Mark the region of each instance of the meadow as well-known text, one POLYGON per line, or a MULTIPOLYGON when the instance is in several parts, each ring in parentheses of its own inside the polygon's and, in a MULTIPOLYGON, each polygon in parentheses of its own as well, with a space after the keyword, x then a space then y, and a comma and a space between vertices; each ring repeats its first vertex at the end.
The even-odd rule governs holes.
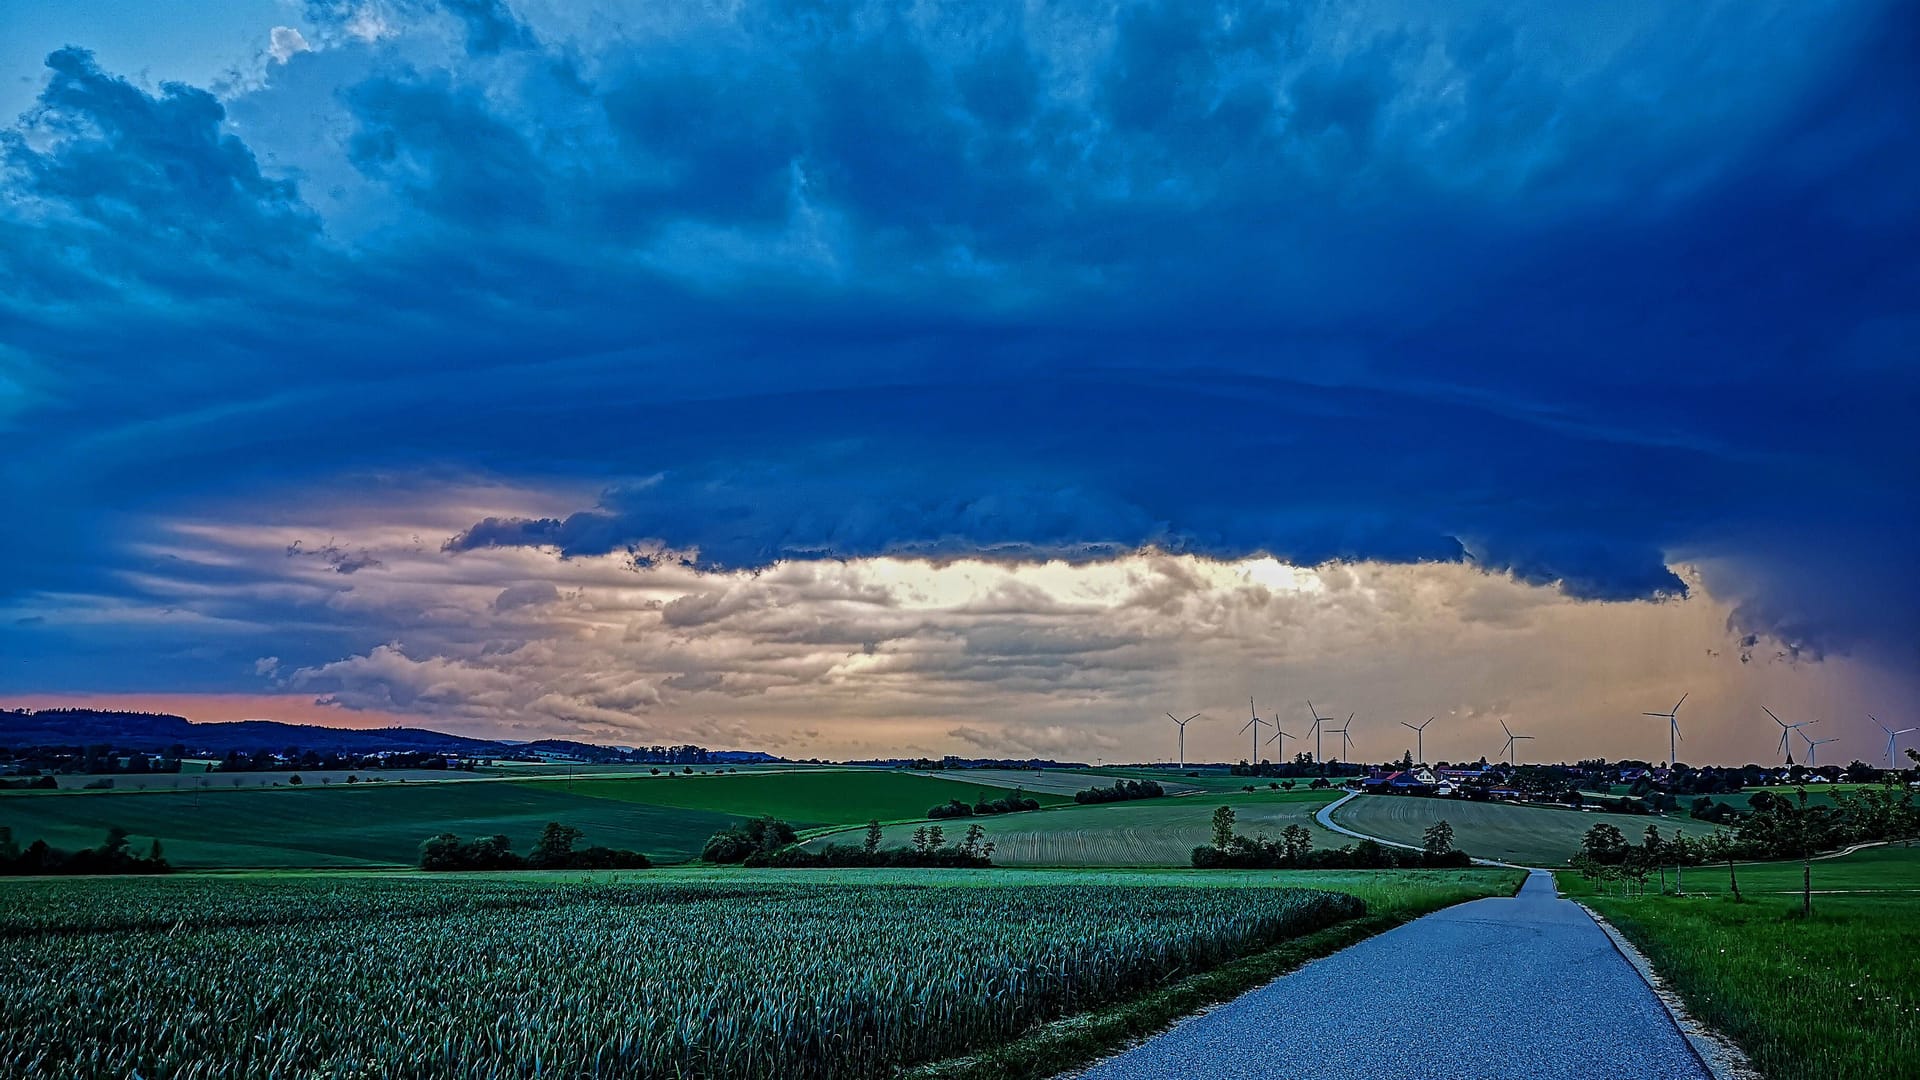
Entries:
MULTIPOLYGON (((1100 1009, 1363 917, 1368 905, 1349 895, 1290 887, 1298 875, 1184 875, 1180 888, 1163 875, 1037 878, 1014 870, 977 873, 971 885, 942 888, 861 880, 857 872, 791 873, 777 881, 726 872, 660 871, 565 880, 543 875, 287 874, 0 882, 0 1072, 16 1076, 519 1075, 854 1077, 1002 1046, 1053 1019, 1100 1009)), ((1513 875, 1469 870, 1452 875, 1370 876, 1374 926, 1472 896, 1511 893, 1513 875)))
POLYGON ((1697 1018, 1735 1039, 1768 1080, 1864 1080, 1913 1074, 1920 1042, 1920 849, 1884 846, 1814 863, 1814 889, 1844 889, 1840 894, 1816 892, 1812 918, 1799 918, 1800 862, 1738 865, 1744 902, 1725 896, 1725 867, 1688 869, 1685 896, 1596 897, 1589 883, 1570 873, 1559 874, 1563 889, 1597 909, 1642 951, 1697 1018))
MULTIPOLYGON (((1234 807, 1239 831, 1249 835, 1262 832, 1275 836, 1288 825, 1301 825, 1313 834, 1315 846, 1340 846, 1353 840, 1322 829, 1314 821, 1313 814, 1335 796, 1327 792, 1214 793, 1095 805, 1075 805, 1034 813, 943 821, 948 835, 977 822, 995 845, 993 860, 1001 866, 1188 867, 1193 847, 1209 843, 1212 814, 1221 804, 1234 807)), ((907 846, 917 825, 908 822, 883 829, 884 846, 907 846)), ((859 838, 858 830, 815 839, 814 843, 849 843, 859 838)))
POLYGON ((1350 801, 1332 814, 1334 822, 1359 832, 1410 845, 1420 845, 1425 828, 1444 818, 1454 827, 1454 844, 1476 857, 1532 866, 1563 866, 1579 850, 1581 837, 1597 823, 1611 823, 1636 843, 1650 823, 1667 836, 1677 829, 1691 836, 1710 836, 1717 827, 1680 815, 1661 817, 1587 812, 1448 799, 1390 796, 1363 796, 1350 801))
MULTIPOLYGON (((639 778, 441 783, 399 783, 264 788, 256 786, 186 791, 54 793, 10 792, 0 797, 0 820, 22 845, 39 838, 57 847, 76 848, 97 844, 109 826, 126 827, 139 851, 157 837, 170 861, 181 867, 349 867, 413 865, 427 837, 448 831, 467 837, 503 834, 525 852, 547 822, 558 821, 583 829, 583 843, 633 848, 665 863, 695 858, 708 837, 748 816, 771 813, 799 824, 827 825, 922 817, 929 806, 954 798, 1001 797, 1005 789, 879 770, 807 770, 701 774, 639 778)), ((1041 802, 1064 802, 1059 795, 1035 794, 1041 802)))
MULTIPOLYGON (((969 804, 1006 797, 1008 787, 886 769, 813 769, 809 770, 618 779, 531 781, 529 786, 587 797, 739 816, 773 815, 800 828, 924 818, 929 808, 957 798, 969 804)), ((1071 804, 1071 795, 1033 790, 1027 794, 1044 805, 1071 804)))

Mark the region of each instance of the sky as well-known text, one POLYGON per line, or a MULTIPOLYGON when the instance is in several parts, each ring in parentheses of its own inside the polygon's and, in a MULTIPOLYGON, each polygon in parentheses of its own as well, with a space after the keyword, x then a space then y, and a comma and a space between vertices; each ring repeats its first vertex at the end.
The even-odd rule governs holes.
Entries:
POLYGON ((1505 721, 1540 759, 1667 756, 1662 711, 1684 694, 1682 760, 1777 761, 1778 730, 1759 708, 1818 722, 1822 761, 1881 760, 1888 727, 1920 724, 1915 421, 1920 397, 1920 11, 1902 4, 1077 3, 1030 5, 484 0, 221 0, 184 21, 149 3, 0 7, 0 692, 0 704, 146 704, 198 718, 423 724, 477 735, 758 748, 794 756, 995 755, 1154 761, 1176 753, 1168 712, 1198 713, 1189 758, 1245 757, 1248 703, 1298 736, 1315 708, 1352 722, 1356 757, 1398 757, 1427 716, 1429 758, 1497 755, 1505 721))

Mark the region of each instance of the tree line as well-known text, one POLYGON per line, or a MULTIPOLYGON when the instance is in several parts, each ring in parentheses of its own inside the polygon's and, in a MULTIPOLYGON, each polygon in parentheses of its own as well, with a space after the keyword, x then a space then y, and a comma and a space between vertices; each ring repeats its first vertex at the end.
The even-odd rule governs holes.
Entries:
POLYGON ((1369 840, 1335 849, 1314 849, 1311 831, 1297 824, 1289 824, 1277 838, 1242 836, 1235 831, 1235 813, 1230 806, 1220 806, 1213 815, 1211 843, 1193 848, 1190 863, 1199 869, 1427 869, 1471 867, 1471 857, 1454 846, 1454 828, 1442 819, 1426 829, 1423 849, 1418 851, 1391 847, 1369 840))
POLYGON ((791 824, 772 817, 762 817, 714 834, 703 848, 702 857, 706 862, 772 868, 897 867, 984 868, 992 865, 993 842, 986 840, 984 827, 971 823, 959 843, 949 844, 942 825, 922 825, 915 831, 911 848, 882 848, 884 832, 877 818, 869 823, 861 845, 824 844, 816 848, 801 847, 791 824))
POLYGON ((944 819, 973 816, 986 816, 1040 810, 1040 803, 1035 799, 1024 796, 1021 789, 1016 789, 1011 794, 999 799, 989 800, 983 795, 972 804, 956 798, 943 805, 931 807, 925 815, 932 819, 944 819))
POLYGON ((651 861, 642 853, 596 845, 579 850, 576 845, 584 835, 579 828, 549 821, 530 852, 524 856, 512 851, 510 838, 502 835, 464 840, 452 833, 440 834, 422 842, 419 863, 423 870, 444 871, 644 869, 651 866, 651 861))
POLYGON ((1135 780, 1121 779, 1110 787, 1091 787, 1075 793, 1074 799, 1077 804, 1096 804, 1162 797, 1165 793, 1161 785, 1153 780, 1135 780))
POLYGON ((155 837, 144 856, 133 854, 127 831, 119 826, 110 827, 103 842, 98 847, 69 851, 52 847, 40 838, 23 848, 16 842, 10 827, 0 826, 0 876, 127 874, 157 874, 171 872, 172 868, 165 858, 160 841, 155 837))
POLYGON ((1571 863, 1586 877, 1629 896, 1644 892, 1649 880, 1657 876, 1660 892, 1665 893, 1667 870, 1673 871, 1676 890, 1681 886, 1684 868, 1709 864, 1725 864, 1732 898, 1740 900, 1736 862, 1799 859, 1803 866, 1803 914, 1812 913, 1812 867, 1814 855, 1858 844, 1911 840, 1920 836, 1920 813, 1911 790, 1899 791, 1889 787, 1831 791, 1831 804, 1812 801, 1806 788, 1798 788, 1792 798, 1766 791, 1756 792, 1749 800, 1753 812, 1738 819, 1735 828, 1693 838, 1676 831, 1664 837, 1656 825, 1649 824, 1638 845, 1630 842, 1619 828, 1600 822, 1587 831, 1571 863))

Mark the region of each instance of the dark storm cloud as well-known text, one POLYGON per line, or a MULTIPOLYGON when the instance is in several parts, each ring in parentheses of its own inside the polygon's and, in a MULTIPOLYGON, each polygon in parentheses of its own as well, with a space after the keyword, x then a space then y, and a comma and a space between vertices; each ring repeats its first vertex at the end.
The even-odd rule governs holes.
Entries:
POLYGON ((1680 592, 1669 558, 1694 560, 1754 629, 1807 643, 1911 652, 1920 585, 1911 554, 1920 246, 1916 17, 1910 7, 1859 2, 1829 13, 1747 4, 1633 9, 1631 34, 1583 24, 1574 10, 1512 20, 1463 8, 1438 24, 1314 4, 1128 4, 987 17, 970 5, 908 17, 890 7, 748 5, 737 15, 583 34, 492 1, 443 5, 326 3, 307 13, 317 47, 226 102, 191 86, 142 89, 73 49, 53 54, 40 104, 7 133, 0 219, 0 433, 36 452, 0 461, 0 493, 37 524, 0 534, 0 602, 55 592, 119 593, 153 520, 179 513, 247 516, 321 486, 391 495, 368 477, 470 475, 605 493, 557 516, 477 515, 447 550, 536 545, 574 556, 627 549, 725 568, 888 553, 1089 559, 1146 546, 1224 556, 1267 551, 1293 559, 1469 560, 1598 599, 1680 592))

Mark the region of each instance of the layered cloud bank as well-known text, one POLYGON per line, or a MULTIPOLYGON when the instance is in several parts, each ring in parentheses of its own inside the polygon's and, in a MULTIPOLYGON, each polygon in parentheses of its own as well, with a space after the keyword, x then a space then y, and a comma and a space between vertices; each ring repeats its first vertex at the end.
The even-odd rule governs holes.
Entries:
POLYGON ((1153 696, 1237 697, 1261 662, 1380 677, 1352 655, 1398 656, 1452 708, 1540 710, 1561 650, 1585 657, 1578 686, 1634 688, 1661 666, 1601 663, 1607 633, 1721 653, 1730 700, 1751 696, 1759 662, 1849 703, 1912 681, 1920 594, 1912 550, 1920 269, 1918 21, 1906 5, 1648 5, 1591 13, 1335 5, 1084 5, 984 16, 978 7, 575 5, 334 1, 254 28, 260 53, 194 83, 153 85, 51 44, 35 104, 0 136, 0 438, 0 489, 17 521, 0 534, 0 690, 266 690, 505 728, 680 731, 794 745, 965 744, 1089 755, 1088 720, 1153 696), (1479 602, 1531 611, 1524 657, 1468 679, 1413 640, 1483 624, 1479 602), (1315 652, 1333 596, 1372 596, 1343 655, 1315 652), (1183 596, 1157 623, 1143 595, 1183 596))

